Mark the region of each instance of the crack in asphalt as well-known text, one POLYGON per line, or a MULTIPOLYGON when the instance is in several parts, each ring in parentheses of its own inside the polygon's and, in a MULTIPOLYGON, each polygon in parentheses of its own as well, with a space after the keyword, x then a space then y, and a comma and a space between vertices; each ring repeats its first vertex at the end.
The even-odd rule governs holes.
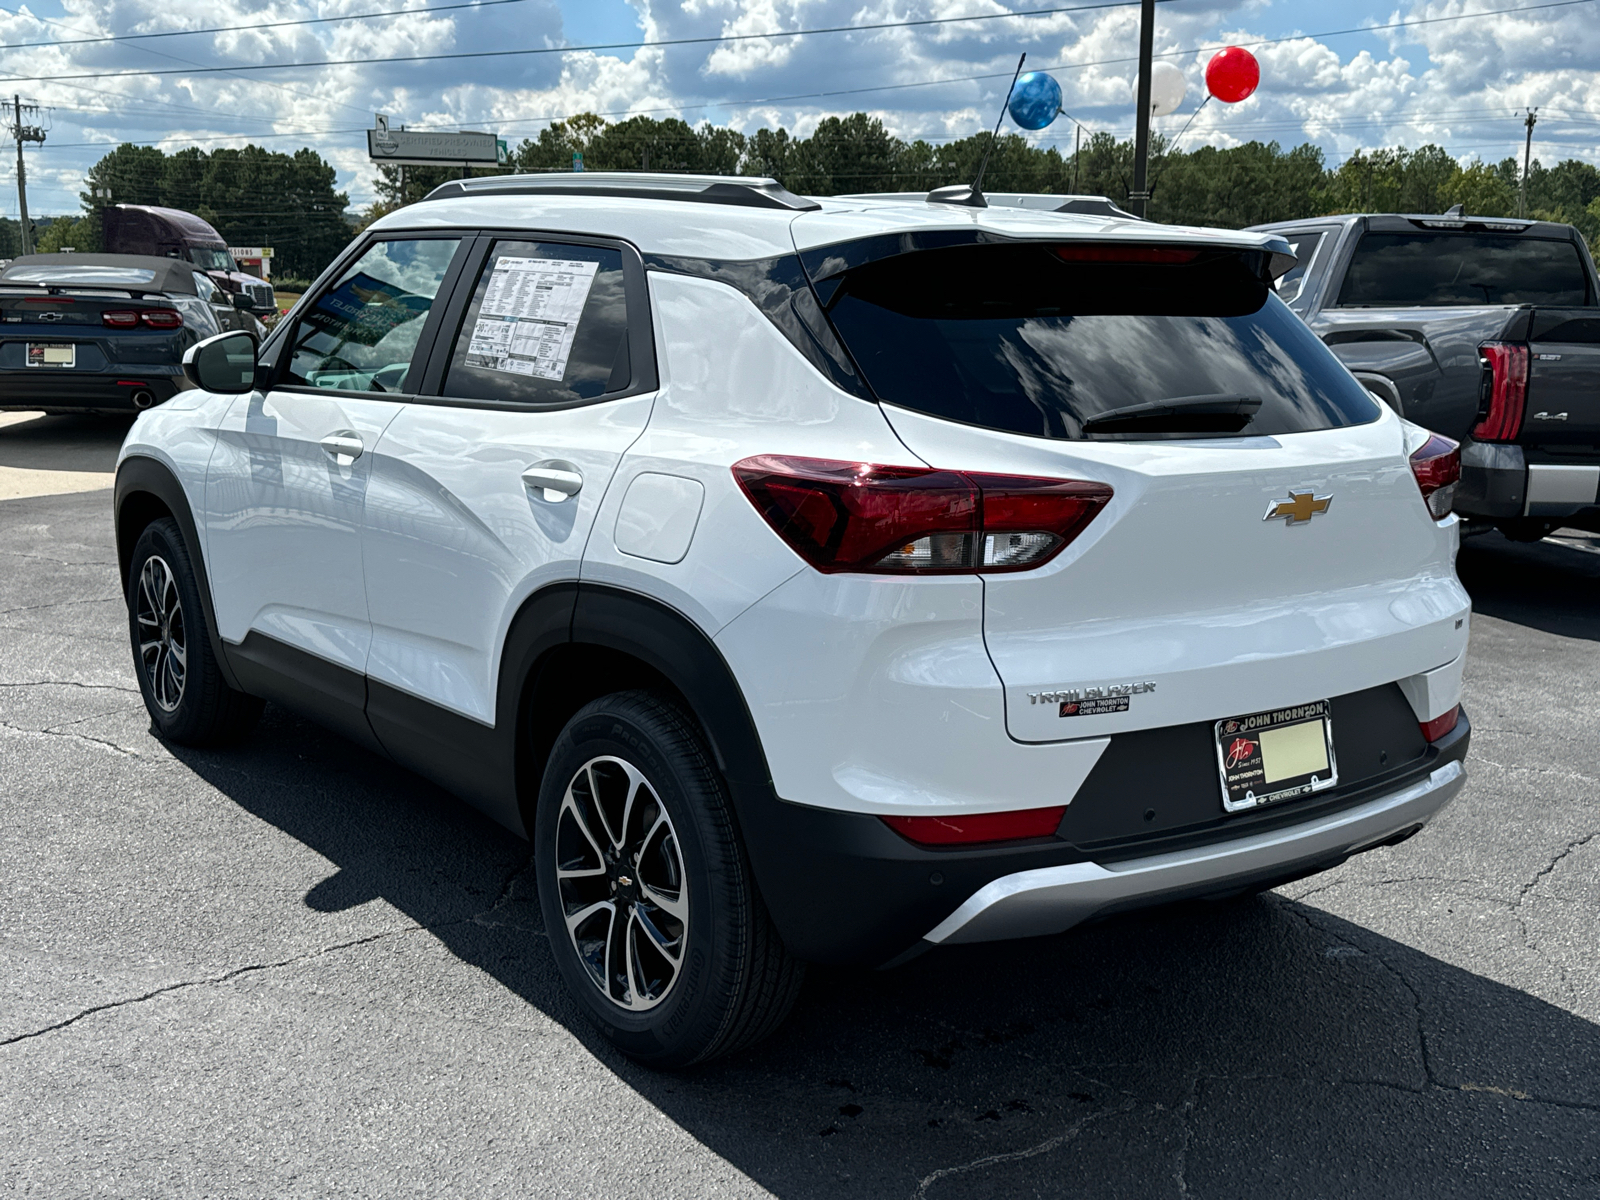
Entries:
MULTIPOLYGON (((514 900, 516 885, 521 878, 534 872, 534 864, 530 857, 528 861, 511 872, 501 887, 494 901, 485 909, 466 919, 472 923, 489 928, 502 928, 503 922, 491 920, 495 913, 514 900)), ((541 920, 541 927, 537 932, 543 936, 548 932, 543 929, 541 920)))
POLYGON ((125 685, 95 684, 72 680, 29 680, 23 681, 0 682, 0 688, 67 687, 89 690, 113 690, 138 695, 141 689, 135 687, 129 687, 125 685))
POLYGON ((36 611, 74 605, 99 604, 115 602, 119 604, 123 603, 123 597, 119 596, 51 602, 43 604, 22 606, 8 609, 0 610, 0 617, 22 612, 36 611))
POLYGON ((177 991, 226 983, 242 976, 292 966, 347 949, 407 933, 415 932, 430 928, 419 924, 367 936, 275 962, 250 964, 232 969, 219 975, 196 980, 181 981, 160 987, 143 994, 92 1006, 70 1017, 41 1028, 0 1040, 0 1049, 66 1028, 93 1015, 139 1004, 177 991))
POLYGON ((1519 890, 1514 906, 1519 907, 1533 889, 1554 871, 1560 863, 1578 849, 1600 836, 1600 830, 1595 830, 1568 842, 1565 847, 1554 855, 1546 865, 1542 868, 1519 890))
POLYGON ((30 738, 50 737, 87 743, 106 748, 120 755, 140 759, 145 757, 137 751, 107 740, 83 734, 47 729, 43 730, 27 729, 7 721, 0 721, 0 728, 30 738))
POLYGON ((1190 1196, 1186 1176, 1188 1155, 1193 1141, 1192 1116, 1198 1100, 1201 1077, 1197 1074, 1192 1076, 1183 1102, 1179 1108, 1180 1123, 1182 1139, 1175 1157, 1174 1179, 1179 1197, 1190 1196))
POLYGON ((931 1186, 942 1179, 1010 1162, 1020 1161, 1046 1154, 1075 1139, 1086 1126, 1102 1118, 1127 1113, 1137 1105, 1131 1100, 1116 1109, 1104 1109, 1086 1115, 1070 1125, 1060 1133, 1033 1146, 1024 1149, 985 1156, 967 1163, 938 1169, 919 1180, 917 1188, 912 1194, 912 1200, 924 1200, 931 1186))

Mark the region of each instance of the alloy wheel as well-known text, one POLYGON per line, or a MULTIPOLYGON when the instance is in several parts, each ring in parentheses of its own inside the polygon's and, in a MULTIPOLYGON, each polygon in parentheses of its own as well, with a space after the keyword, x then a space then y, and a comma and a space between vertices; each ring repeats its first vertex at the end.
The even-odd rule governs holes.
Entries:
POLYGON ((182 701, 187 672, 186 625, 175 576, 167 562, 158 555, 150 555, 140 573, 136 606, 139 635, 139 657, 154 701, 163 712, 174 712, 182 701))
POLYGON ((688 895, 681 849, 670 817, 652 785, 635 766, 617 757, 602 756, 589 760, 575 774, 563 794, 555 836, 556 872, 566 931, 591 982, 614 1004, 631 1012, 651 1009, 668 997, 681 972, 688 933, 688 895))

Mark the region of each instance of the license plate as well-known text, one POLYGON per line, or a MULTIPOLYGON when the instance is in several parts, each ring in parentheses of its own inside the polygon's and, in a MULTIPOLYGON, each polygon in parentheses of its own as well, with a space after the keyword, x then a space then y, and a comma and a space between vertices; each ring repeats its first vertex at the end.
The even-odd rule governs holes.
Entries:
POLYGON ((1335 786, 1337 781, 1329 701, 1323 700, 1216 721, 1215 728, 1218 761, 1225 811, 1236 812, 1294 799, 1335 786))
POLYGON ((26 348, 26 364, 30 367, 72 368, 75 364, 75 345, 70 343, 27 343, 26 348))

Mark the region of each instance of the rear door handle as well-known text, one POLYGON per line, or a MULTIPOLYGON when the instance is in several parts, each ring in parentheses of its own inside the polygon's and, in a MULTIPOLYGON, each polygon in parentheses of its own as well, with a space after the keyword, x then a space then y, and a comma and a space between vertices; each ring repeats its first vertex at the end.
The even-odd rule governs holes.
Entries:
POLYGON ((565 460, 552 459, 536 463, 524 471, 521 477, 525 485, 541 492, 546 502, 559 503, 581 492, 583 477, 575 465, 565 460))
POLYGON ((321 447, 339 465, 349 465, 363 454, 364 445, 359 435, 354 430, 340 430, 325 436, 320 442, 321 447))

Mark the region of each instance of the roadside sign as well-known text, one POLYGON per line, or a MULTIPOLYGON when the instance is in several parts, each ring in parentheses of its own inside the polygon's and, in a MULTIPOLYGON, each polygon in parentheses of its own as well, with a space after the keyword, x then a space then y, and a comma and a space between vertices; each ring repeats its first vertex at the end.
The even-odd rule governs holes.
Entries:
POLYGON ((446 166, 496 166, 501 163, 504 143, 492 133, 476 132, 446 132, 395 130, 391 128, 387 115, 379 114, 376 119, 376 127, 367 131, 369 157, 375 162, 402 165, 446 166))

